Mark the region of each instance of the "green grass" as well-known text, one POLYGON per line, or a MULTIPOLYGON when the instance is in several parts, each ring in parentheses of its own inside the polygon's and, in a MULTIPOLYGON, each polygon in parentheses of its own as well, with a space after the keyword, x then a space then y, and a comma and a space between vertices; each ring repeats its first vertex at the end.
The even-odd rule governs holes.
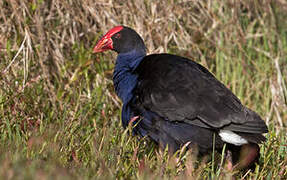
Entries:
POLYGON ((0 179, 175 179, 195 178, 200 179, 226 179, 233 175, 238 178, 253 179, 287 179, 287 138, 286 134, 287 116, 287 89, 287 22, 286 3, 282 1, 238 1, 234 2, 224 1, 168 1, 164 4, 156 1, 132 1, 125 3, 116 0, 111 4, 101 1, 84 1, 80 3, 73 1, 13 1, 5 0, 0 2, 0 69, 1 73, 0 90, 0 179), (207 67, 221 81, 233 91, 245 105, 259 113, 268 124, 270 131, 266 136, 268 141, 261 145, 261 155, 260 162, 255 171, 244 173, 217 168, 220 158, 215 156, 214 160, 198 159, 194 156, 194 152, 180 153, 175 157, 168 156, 166 151, 159 151, 156 145, 148 140, 130 136, 130 128, 125 130, 121 126, 120 114, 121 110, 121 102, 115 95, 111 79, 116 53, 92 55, 92 48, 101 35, 116 24, 125 24, 137 30, 145 40, 149 53, 168 52, 191 58, 207 67))

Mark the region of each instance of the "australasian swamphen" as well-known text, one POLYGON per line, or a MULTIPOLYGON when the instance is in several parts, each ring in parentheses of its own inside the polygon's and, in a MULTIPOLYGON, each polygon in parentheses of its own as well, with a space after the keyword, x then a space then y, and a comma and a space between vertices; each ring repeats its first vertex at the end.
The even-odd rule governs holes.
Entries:
POLYGON ((94 49, 94 53, 102 52, 108 50, 112 50, 118 52, 113 77, 114 88, 117 94, 123 102, 122 113, 122 123, 125 128, 132 119, 137 119, 137 124, 132 131, 141 136, 148 136, 163 148, 168 145, 169 149, 174 152, 190 141, 190 147, 193 145, 197 146, 200 154, 205 154, 211 151, 214 143, 217 150, 221 150, 226 142, 227 148, 232 155, 232 163, 241 168, 250 168, 258 160, 259 154, 259 148, 258 144, 265 141, 265 137, 261 134, 268 132, 267 126, 257 113, 242 105, 239 99, 227 88, 210 73, 206 68, 192 60, 179 56, 168 54, 156 54, 146 55, 146 47, 142 39, 137 32, 128 27, 122 26, 116 26, 107 32, 98 42, 94 49))

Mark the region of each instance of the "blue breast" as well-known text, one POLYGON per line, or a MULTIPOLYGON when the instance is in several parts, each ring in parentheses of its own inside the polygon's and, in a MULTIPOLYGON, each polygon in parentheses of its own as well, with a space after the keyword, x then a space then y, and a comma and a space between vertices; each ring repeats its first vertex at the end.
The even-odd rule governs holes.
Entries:
POLYGON ((134 73, 134 71, 143 59, 146 56, 145 51, 134 51, 136 50, 125 53, 120 53, 117 58, 114 72, 113 77, 113 81, 115 90, 118 96, 119 96, 123 103, 122 114, 122 123, 124 127, 126 127, 133 116, 134 115, 130 107, 130 105, 131 101, 134 96, 133 91, 137 84, 138 80, 138 75, 134 73))

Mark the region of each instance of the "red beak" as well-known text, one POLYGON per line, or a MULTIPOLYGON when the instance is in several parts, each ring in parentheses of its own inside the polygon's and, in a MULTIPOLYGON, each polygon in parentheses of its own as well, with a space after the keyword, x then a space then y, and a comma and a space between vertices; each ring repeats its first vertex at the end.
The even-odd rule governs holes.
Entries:
POLYGON ((101 39, 100 39, 96 45, 93 50, 93 53, 97 53, 102 52, 104 51, 113 49, 113 42, 111 38, 106 38, 105 36, 101 39))
POLYGON ((117 33, 121 31, 123 28, 123 26, 117 26, 115 27, 110 30, 100 39, 96 45, 93 50, 94 53, 102 52, 107 50, 111 50, 113 49, 113 45, 112 36, 117 33))

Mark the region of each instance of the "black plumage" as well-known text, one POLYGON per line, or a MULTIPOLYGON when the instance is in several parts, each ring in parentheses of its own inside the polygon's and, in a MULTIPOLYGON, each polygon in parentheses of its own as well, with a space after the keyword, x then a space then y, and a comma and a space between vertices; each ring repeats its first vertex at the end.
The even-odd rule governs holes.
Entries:
POLYGON ((267 130, 263 120, 254 112, 243 106, 238 98, 212 75, 207 69, 191 60, 177 56, 166 54, 153 54, 155 55, 146 56, 136 70, 139 75, 138 80, 138 85, 135 91, 137 92, 143 106, 153 110, 155 112, 171 121, 183 121, 187 123, 209 128, 221 128, 235 131, 251 133, 261 133, 267 130), (200 120, 194 122, 192 120, 200 120), (243 129, 238 129, 240 127, 243 129))
POLYGON ((264 121, 256 113, 242 105, 239 99, 210 73, 206 68, 195 62, 185 58, 168 54, 154 54, 145 57, 134 72, 138 75, 138 83, 134 91, 136 99, 136 106, 142 109, 149 110, 164 118, 165 121, 177 123, 184 123, 209 129, 216 132, 221 129, 238 132, 246 138, 249 142, 260 143, 266 139, 261 134, 268 131, 264 121))

